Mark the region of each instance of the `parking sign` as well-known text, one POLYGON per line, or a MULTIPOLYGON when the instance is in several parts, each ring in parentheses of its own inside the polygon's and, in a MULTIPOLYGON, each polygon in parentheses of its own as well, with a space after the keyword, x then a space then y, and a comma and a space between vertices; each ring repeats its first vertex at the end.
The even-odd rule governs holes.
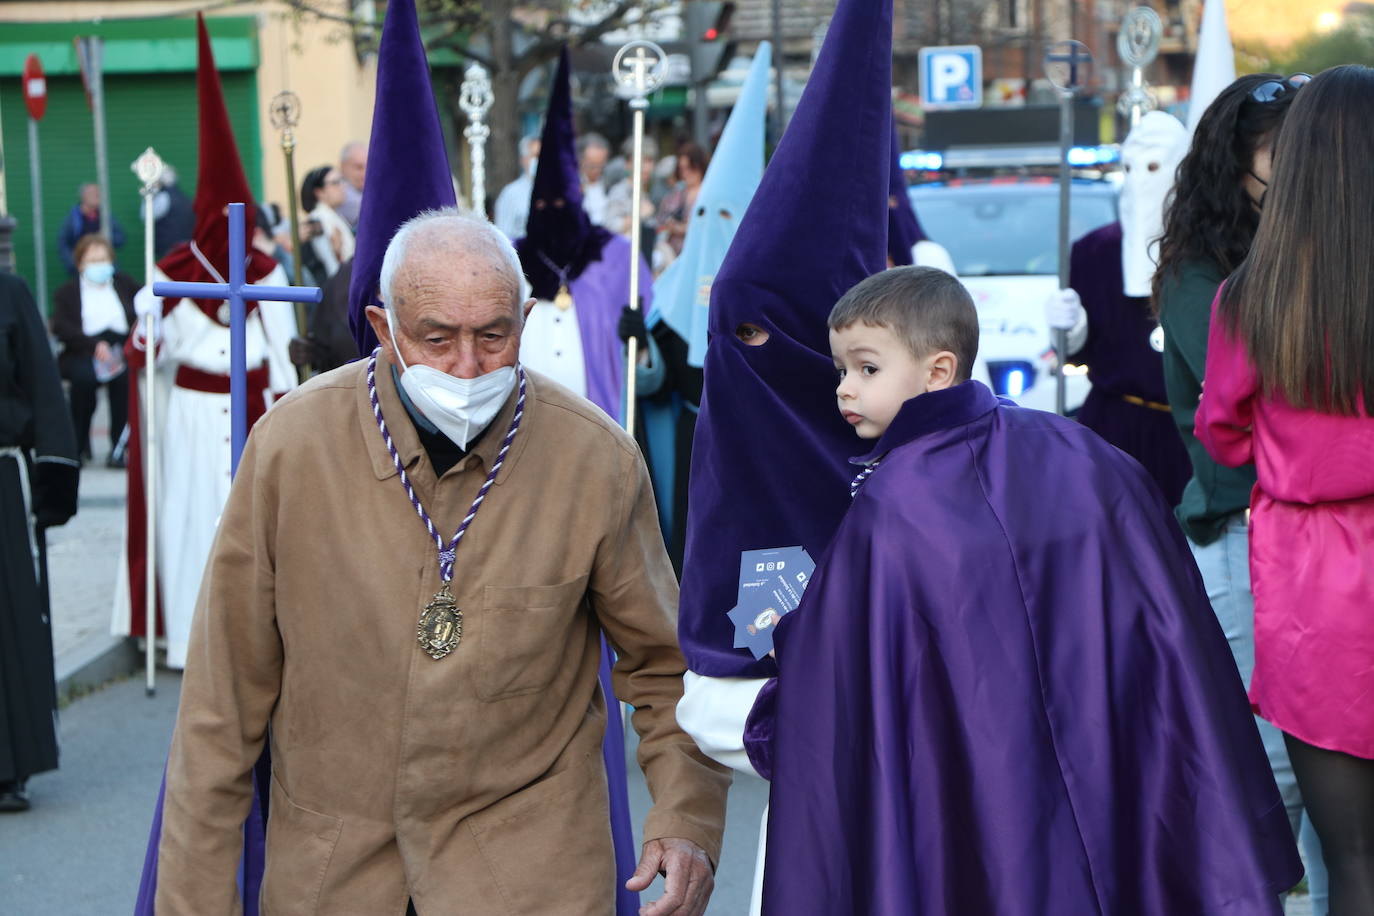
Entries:
POLYGON ((980 46, 963 46, 935 47, 923 48, 920 52, 921 95, 923 106, 929 108, 981 108, 983 96, 982 59, 980 46))

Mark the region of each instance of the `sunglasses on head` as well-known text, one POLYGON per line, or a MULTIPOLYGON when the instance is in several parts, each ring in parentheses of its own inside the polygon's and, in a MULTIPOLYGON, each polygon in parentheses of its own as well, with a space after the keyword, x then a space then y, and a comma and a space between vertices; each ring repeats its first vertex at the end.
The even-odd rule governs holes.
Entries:
POLYGON ((1284 80, 1270 80, 1257 86, 1250 94, 1252 100, 1259 103, 1271 103, 1289 94, 1293 93, 1312 80, 1312 75, 1305 73, 1297 73, 1284 80))

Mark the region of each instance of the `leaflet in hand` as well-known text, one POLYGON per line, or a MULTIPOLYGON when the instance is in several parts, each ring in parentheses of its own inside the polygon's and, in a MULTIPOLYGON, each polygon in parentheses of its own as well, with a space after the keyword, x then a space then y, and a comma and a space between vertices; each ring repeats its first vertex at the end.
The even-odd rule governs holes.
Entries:
POLYGON ((756 659, 761 659, 772 650, 774 627, 782 616, 796 609, 815 569, 815 564, 802 546, 745 551, 742 555, 737 606, 727 613, 736 628, 734 644, 735 648, 748 648, 756 659))

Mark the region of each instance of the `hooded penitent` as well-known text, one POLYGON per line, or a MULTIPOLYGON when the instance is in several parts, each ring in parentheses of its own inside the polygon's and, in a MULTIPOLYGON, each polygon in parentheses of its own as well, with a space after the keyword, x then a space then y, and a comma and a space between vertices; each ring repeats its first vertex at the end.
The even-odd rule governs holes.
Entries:
MULTIPOLYGON (((229 231, 224 209, 231 203, 243 203, 245 207, 243 226, 246 251, 250 254, 245 279, 251 283, 259 282, 277 266, 274 260, 251 245, 255 214, 254 198, 243 169, 232 130, 203 14, 197 14, 198 54, 197 85, 199 120, 197 184, 193 206, 195 218, 193 239, 175 247, 156 265, 169 279, 184 282, 217 283, 229 275, 229 231)), ((207 316, 225 326, 229 324, 225 301, 217 299, 196 299, 197 304, 207 316)), ((251 310, 257 304, 249 302, 245 305, 251 310)), ((169 308, 178 300, 166 301, 169 308)))
POLYGON ((772 658, 755 661, 747 650, 733 648, 734 628, 726 615, 736 603, 741 551, 801 545, 819 559, 848 504, 851 470, 846 460, 857 450, 853 432, 838 412, 826 321, 835 302, 856 283, 886 267, 891 157, 891 0, 847 0, 839 5, 798 108, 772 159, 713 285, 708 321, 712 339, 705 358, 705 388, 692 460, 688 531, 680 607, 679 639, 691 670, 712 677, 763 677, 776 672, 772 658), (735 334, 746 322, 768 332, 762 346, 750 346, 735 334))
POLYGON ((1189 136, 1193 134, 1206 109, 1236 77, 1234 49, 1229 30, 1224 0, 1205 0, 1190 90, 1187 129, 1189 136))
POLYGON ((579 277, 590 263, 600 260, 606 243, 614 237, 607 230, 592 224, 582 205, 583 197, 577 159, 571 90, 571 71, 568 50, 563 47, 551 89, 533 187, 525 237, 516 242, 517 252, 536 299, 553 300, 561 287, 570 286, 570 281, 579 277))
MULTIPOLYGON (((576 151, 569 56, 563 48, 551 89, 525 236, 514 244, 535 298, 565 306, 570 295, 582 349, 584 395, 614 419, 623 414, 625 350, 617 335, 617 322, 628 297, 631 246, 628 240, 591 223, 583 207, 576 151)), ((654 302, 652 277, 646 262, 640 257, 640 306, 649 314, 654 302)), ((535 338, 528 324, 524 339, 526 347, 535 338)), ((539 370, 547 367, 536 364, 530 367, 539 370)))
MULTIPOLYGON (((235 142, 203 14, 197 14, 198 49, 197 87, 199 114, 198 176, 194 201, 195 227, 192 241, 175 246, 156 266, 170 279, 183 282, 217 283, 229 275, 229 230, 225 210, 231 202, 245 205, 243 228, 248 259, 246 278, 249 283, 261 282, 278 264, 250 244, 256 211, 235 142)), ((127 534, 129 582, 130 631, 133 636, 145 634, 146 520, 139 385, 130 385, 127 534)), ((246 916, 257 916, 258 893, 263 875, 264 830, 263 813, 256 795, 244 827, 244 852, 238 882, 246 916)), ((152 916, 157 883, 158 847, 160 839, 163 797, 160 791, 151 829, 135 910, 136 916, 152 916)), ((192 300, 210 320, 228 326, 228 305, 220 299, 192 300)), ((264 406, 261 397, 249 397, 249 423, 261 415, 264 406)), ((142 353, 135 350, 132 337, 128 351, 133 369, 142 364, 142 353)), ((267 770, 258 772, 258 789, 266 789, 267 770)), ((179 300, 163 300, 164 313, 175 307, 179 300)), ((250 314, 258 305, 253 300, 244 303, 250 314)))
POLYGON ((913 250, 916 244, 927 239, 910 199, 904 173, 900 163, 901 150, 894 120, 891 139, 892 156, 888 205, 889 209, 888 256, 894 266, 911 265, 914 259, 913 250))
POLYGON ((708 307, 713 281, 738 230, 764 172, 764 136, 771 63, 771 45, 764 41, 759 46, 701 185, 681 253, 655 282, 657 321, 663 322, 689 344, 687 364, 700 368, 704 365, 708 338, 708 307))
POLYGON ((377 297, 382 260, 389 242, 402 223, 426 210, 455 206, 456 200, 441 124, 433 99, 428 67, 413 0, 389 3, 379 50, 375 106, 369 149, 370 166, 358 224, 349 299, 349 320, 362 357, 379 345, 364 312, 368 305, 382 305, 377 297))
POLYGON ((1153 111, 1144 115, 1124 141, 1121 152, 1125 175, 1119 201, 1120 220, 1122 228, 1122 261, 1125 295, 1133 297, 1150 297, 1161 235, 1166 199, 1174 184, 1175 172, 1187 149, 1187 132, 1182 123, 1168 113, 1153 111))

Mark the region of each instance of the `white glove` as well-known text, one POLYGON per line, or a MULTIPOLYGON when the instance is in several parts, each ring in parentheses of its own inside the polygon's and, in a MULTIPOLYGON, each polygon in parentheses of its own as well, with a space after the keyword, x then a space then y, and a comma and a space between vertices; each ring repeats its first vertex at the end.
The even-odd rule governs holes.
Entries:
POLYGON ((151 284, 141 288, 136 294, 134 298, 134 309, 137 316, 142 317, 152 311, 157 305, 160 298, 155 296, 152 291, 151 284))
POLYGON ((1086 312, 1076 291, 1070 288, 1054 290, 1046 299, 1044 305, 1044 312, 1047 323, 1051 329, 1068 331, 1076 327, 1080 322, 1086 323, 1086 312))

